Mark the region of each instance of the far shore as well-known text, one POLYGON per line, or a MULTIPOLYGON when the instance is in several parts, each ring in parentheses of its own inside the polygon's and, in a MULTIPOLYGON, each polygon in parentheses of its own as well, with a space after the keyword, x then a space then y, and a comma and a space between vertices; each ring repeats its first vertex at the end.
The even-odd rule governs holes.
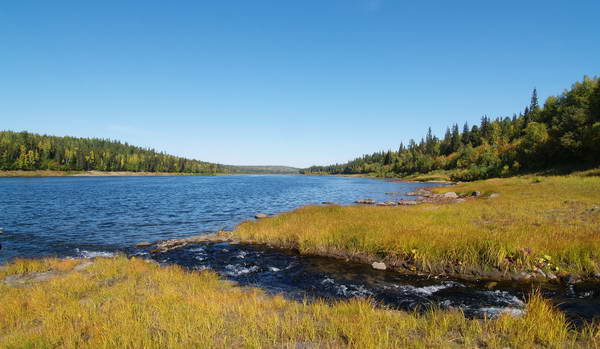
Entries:
POLYGON ((0 171, 0 177, 60 177, 73 176, 77 177, 108 176, 116 177, 121 176, 191 176, 214 175, 216 174, 192 173, 170 172, 145 172, 123 171, 64 171, 42 170, 22 171, 24 170, 17 170, 13 171, 0 171))

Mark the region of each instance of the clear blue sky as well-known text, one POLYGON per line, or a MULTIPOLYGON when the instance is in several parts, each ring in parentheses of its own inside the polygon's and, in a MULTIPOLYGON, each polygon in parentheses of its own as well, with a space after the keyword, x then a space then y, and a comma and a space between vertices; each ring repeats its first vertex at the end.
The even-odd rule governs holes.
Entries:
POLYGON ((558 94, 585 75, 598 75, 600 66, 600 1, 445 1, 342 0, 262 1, 18 1, 0 3, 0 129, 25 130, 41 133, 117 139, 187 157, 230 164, 276 164, 298 166, 344 162, 362 154, 397 147, 400 141, 421 137, 429 125, 440 136, 451 123, 478 122, 482 114, 491 116, 512 115, 528 104, 531 91, 536 86, 543 101, 550 94, 558 94))

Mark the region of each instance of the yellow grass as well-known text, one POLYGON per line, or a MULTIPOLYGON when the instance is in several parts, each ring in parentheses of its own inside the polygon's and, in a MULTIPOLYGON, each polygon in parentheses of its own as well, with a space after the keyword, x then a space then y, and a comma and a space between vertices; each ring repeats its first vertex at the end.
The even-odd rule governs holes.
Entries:
POLYGON ((599 271, 600 253, 600 177, 580 175, 576 176, 525 177, 486 180, 437 189, 439 191, 471 192, 477 190, 484 194, 499 193, 501 197, 472 199, 457 204, 426 204, 410 207, 320 206, 309 206, 271 218, 243 223, 236 228, 235 234, 243 240, 297 248, 303 253, 328 254, 368 255, 383 259, 402 259, 414 264, 414 268, 426 271, 438 271, 449 265, 460 268, 467 267, 519 271, 539 267, 547 272, 561 272, 592 273, 599 271))
POLYGON ((423 315, 382 309, 375 306, 368 300, 356 300, 329 305, 321 302, 301 303, 287 300, 279 296, 270 297, 257 289, 237 287, 220 279, 214 272, 188 272, 179 267, 161 267, 143 260, 118 257, 111 259, 96 259, 90 267, 80 270, 69 268, 80 262, 63 262, 56 260, 30 261, 20 260, 9 266, 0 277, 0 348, 295 348, 299 347, 322 348, 450 348, 454 347, 525 348, 550 347, 554 348, 593 347, 598 345, 599 329, 593 325, 578 329, 571 328, 563 316, 536 294, 530 299, 525 316, 518 318, 505 315, 495 320, 467 320, 461 312, 433 310, 423 315), (22 285, 18 287, 6 285, 1 279, 21 271, 56 271, 57 276, 47 281, 22 285))

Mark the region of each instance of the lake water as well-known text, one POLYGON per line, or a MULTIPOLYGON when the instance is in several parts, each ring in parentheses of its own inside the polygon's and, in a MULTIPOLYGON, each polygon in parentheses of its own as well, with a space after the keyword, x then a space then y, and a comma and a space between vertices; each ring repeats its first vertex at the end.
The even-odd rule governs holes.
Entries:
POLYGON ((364 178, 265 175, 258 176, 240 175, 234 176, 153 177, 69 177, 47 178, 0 178, 0 228, 5 232, 0 235, 0 242, 4 247, 0 252, 0 264, 13 257, 66 256, 87 256, 101 253, 130 252, 136 242, 161 240, 214 232, 223 228, 228 230, 259 213, 275 214, 310 204, 320 204, 325 200, 347 205, 358 199, 371 198, 383 201, 391 198, 386 192, 409 192, 423 184, 393 182, 364 178))
MULTIPOLYGON (((148 249, 133 247, 139 241, 155 241, 213 232, 223 229, 229 230, 258 213, 276 214, 309 204, 321 204, 324 200, 348 205, 358 199, 373 198, 378 201, 397 200, 404 196, 385 194, 413 191, 424 184, 395 182, 363 178, 265 175, 260 176, 239 176, 190 177, 74 177, 52 178, 0 178, 0 263, 5 263, 15 257, 39 257, 43 256, 78 257, 111 256, 118 252, 152 258, 161 263, 174 264, 197 270, 209 268, 242 285, 258 286, 272 293, 281 293, 293 299, 319 298, 330 299, 345 299, 355 297, 368 297, 385 306, 400 309, 422 309, 433 305, 443 308, 460 308, 469 316, 494 316, 504 312, 520 314, 532 286, 501 282, 491 291, 483 282, 401 275, 392 271, 375 271, 371 267, 327 258, 299 255, 295 252, 270 249, 259 246, 222 244, 189 246, 157 255, 148 254, 148 249)), ((565 285, 537 285, 545 296, 553 300, 573 319, 590 319, 600 313, 600 293, 596 284, 565 285)))

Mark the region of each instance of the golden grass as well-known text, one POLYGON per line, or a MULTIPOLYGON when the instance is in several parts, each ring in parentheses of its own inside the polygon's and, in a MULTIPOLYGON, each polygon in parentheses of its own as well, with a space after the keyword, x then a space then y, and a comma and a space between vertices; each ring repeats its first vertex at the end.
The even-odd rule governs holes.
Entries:
POLYGON ((267 296, 258 289, 237 287, 222 280, 213 272, 188 272, 177 266, 163 267, 142 260, 118 257, 110 259, 97 259, 87 269, 65 271, 64 262, 56 260, 34 261, 20 260, 9 266, 10 275, 18 271, 63 269, 50 280, 12 288, 0 280, 0 347, 5 348, 251 348, 295 348, 299 347, 324 348, 446 348, 450 347, 529 348, 545 347, 558 348, 582 347, 587 348, 597 346, 600 338, 597 325, 590 325, 576 330, 569 326, 563 315, 536 294, 528 302, 526 315, 519 318, 504 315, 497 319, 474 320, 465 318, 461 312, 434 310, 421 315, 378 308, 368 300, 355 300, 333 304, 293 302, 280 296, 267 296))
POLYGON ((600 253, 600 178, 591 176, 556 176, 552 177, 517 177, 505 179, 492 179, 435 189, 439 192, 447 191, 466 192, 479 191, 486 195, 499 192, 500 197, 471 199, 455 204, 425 204, 411 207, 309 206, 271 218, 243 223, 236 228, 235 234, 243 240, 297 248, 303 253, 326 254, 345 253, 349 255, 364 254, 384 259, 398 258, 414 263, 417 269, 428 271, 438 271, 448 265, 518 271, 539 267, 546 271, 559 272, 593 273, 599 271, 600 253))

